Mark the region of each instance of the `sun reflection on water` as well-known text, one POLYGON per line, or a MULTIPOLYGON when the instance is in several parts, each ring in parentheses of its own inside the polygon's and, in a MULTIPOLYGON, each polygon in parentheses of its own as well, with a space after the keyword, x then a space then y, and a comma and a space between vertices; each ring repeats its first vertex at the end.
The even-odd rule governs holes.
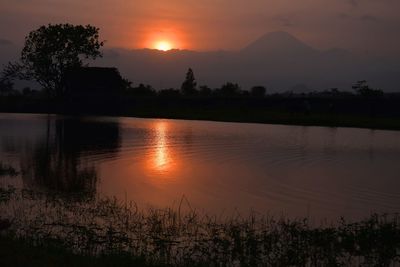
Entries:
POLYGON ((172 167, 173 163, 171 156, 171 152, 169 146, 168 148, 167 126, 166 122, 161 121, 156 123, 155 128, 155 150, 152 156, 152 165, 155 170, 160 171, 170 171, 172 167))

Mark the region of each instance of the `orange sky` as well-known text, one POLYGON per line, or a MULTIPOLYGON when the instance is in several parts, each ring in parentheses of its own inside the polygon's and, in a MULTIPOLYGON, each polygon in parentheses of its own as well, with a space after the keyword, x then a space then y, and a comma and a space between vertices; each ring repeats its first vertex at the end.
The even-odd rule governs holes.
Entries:
POLYGON ((174 48, 197 50, 232 50, 239 49, 267 32, 281 30, 290 32, 310 44, 318 48, 340 47, 365 51, 382 51, 386 53, 398 52, 400 44, 400 19, 398 15, 400 8, 400 0, 303 0, 299 1, 287 0, 170 0, 85 0, 0 0, 0 39, 5 39, 22 44, 23 37, 31 30, 48 23, 57 23, 92 24, 101 28, 101 36, 106 39, 108 47, 141 48, 148 47, 153 48, 156 41, 170 41, 174 48))

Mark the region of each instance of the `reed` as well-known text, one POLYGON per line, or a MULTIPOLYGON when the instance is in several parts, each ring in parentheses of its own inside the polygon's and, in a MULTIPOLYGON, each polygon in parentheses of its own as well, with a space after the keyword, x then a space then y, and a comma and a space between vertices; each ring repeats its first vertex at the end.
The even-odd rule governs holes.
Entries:
POLYGON ((263 216, 254 213, 247 216, 238 215, 221 218, 200 213, 192 209, 183 212, 184 201, 175 209, 170 208, 160 209, 153 208, 141 209, 133 202, 121 201, 115 198, 98 197, 88 200, 82 201, 26 190, 3 188, 0 194, 5 194, 4 201, 0 202, 0 208, 3 219, 11 222, 10 227, 2 232, 2 239, 6 237, 12 240, 22 240, 31 247, 55 247, 74 255, 91 258, 95 263, 100 258, 109 257, 125 259, 138 260, 148 266, 345 266, 353 265, 388 266, 400 263, 400 217, 396 214, 375 214, 358 222, 347 222, 343 217, 333 224, 323 223, 317 227, 312 226, 307 219, 292 219, 281 217, 263 216))
POLYGON ((3 176, 17 176, 19 174, 12 166, 5 164, 1 162, 0 163, 0 177, 3 176))

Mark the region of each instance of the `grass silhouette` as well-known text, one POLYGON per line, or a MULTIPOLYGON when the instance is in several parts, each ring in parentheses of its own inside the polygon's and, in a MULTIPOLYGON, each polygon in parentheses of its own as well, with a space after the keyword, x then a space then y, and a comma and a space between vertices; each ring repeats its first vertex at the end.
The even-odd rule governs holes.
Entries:
POLYGON ((3 230, 0 239, 8 254, 5 258, 0 259, 1 266, 8 266, 13 263, 12 255, 20 262, 39 249, 42 259, 38 264, 50 266, 52 262, 67 262, 63 258, 69 259, 71 263, 75 260, 86 266, 98 265, 103 266, 111 261, 114 265, 123 266, 141 265, 150 266, 346 266, 352 265, 387 266, 400 262, 400 217, 396 214, 373 215, 359 222, 348 222, 343 218, 332 224, 325 223, 316 227, 311 225, 307 219, 277 218, 252 214, 245 216, 238 214, 234 216, 219 218, 191 210, 183 212, 180 205, 175 209, 170 208, 160 209, 150 208, 142 210, 133 202, 129 203, 112 198, 97 197, 87 201, 82 201, 26 190, 11 188, 2 188, 1 193, 0 209, 3 219, 11 222, 9 228, 3 230))

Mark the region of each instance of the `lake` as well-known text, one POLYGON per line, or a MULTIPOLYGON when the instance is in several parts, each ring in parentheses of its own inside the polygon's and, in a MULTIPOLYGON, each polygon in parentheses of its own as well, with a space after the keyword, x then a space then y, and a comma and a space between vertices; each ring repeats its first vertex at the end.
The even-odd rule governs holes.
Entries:
POLYGON ((51 115, 21 114, 0 114, 0 161, 11 165, 22 173, 17 177, 0 177, 0 183, 47 192, 58 192, 66 195, 80 193, 88 196, 105 195, 135 201, 139 206, 189 208, 220 216, 246 213, 250 211, 279 216, 298 217, 307 217, 313 220, 336 219, 341 216, 350 219, 364 218, 375 212, 399 212, 400 202, 400 132, 349 128, 310 127, 257 124, 112 117, 75 117, 51 115))

